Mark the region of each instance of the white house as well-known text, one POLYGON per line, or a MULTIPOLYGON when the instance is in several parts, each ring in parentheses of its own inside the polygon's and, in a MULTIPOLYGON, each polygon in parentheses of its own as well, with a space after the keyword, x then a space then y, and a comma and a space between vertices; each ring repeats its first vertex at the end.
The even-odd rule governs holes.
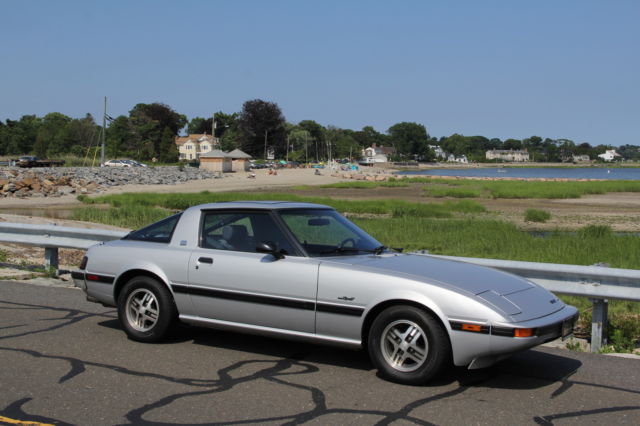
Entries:
POLYGON ((377 146, 374 142, 371 147, 366 148, 362 150, 362 156, 366 163, 379 163, 388 162, 391 155, 395 153, 394 147, 377 146))
POLYGON ((434 152, 437 159, 442 159, 446 160, 448 156, 447 155, 442 149, 439 145, 428 145, 429 148, 434 152))
POLYGON ((622 157, 621 155, 617 153, 614 149, 610 150, 607 150, 602 154, 597 155, 605 161, 612 161, 616 159, 617 158, 622 157))
POLYGON ((468 159, 467 159, 466 155, 462 155, 458 157, 457 157, 453 154, 449 154, 447 158, 448 163, 449 162, 468 163, 468 159))
POLYGON ((176 137, 175 142, 179 152, 179 160, 192 160, 199 159, 201 155, 212 151, 219 146, 219 142, 217 138, 214 139, 212 136, 206 134, 191 134, 185 137, 176 137))
POLYGON ((500 160, 514 162, 526 162, 530 160, 529 153, 525 150, 498 150, 494 149, 486 151, 486 159, 491 160, 497 159, 500 160))

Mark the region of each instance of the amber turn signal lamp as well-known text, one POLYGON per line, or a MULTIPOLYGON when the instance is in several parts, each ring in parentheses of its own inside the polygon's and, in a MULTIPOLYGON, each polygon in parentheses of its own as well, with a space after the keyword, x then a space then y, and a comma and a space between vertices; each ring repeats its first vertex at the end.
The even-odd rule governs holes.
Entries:
POLYGON ((480 332, 482 331, 481 326, 476 324, 462 324, 461 329, 465 331, 480 332))
POLYGON ((534 329, 532 328, 524 328, 520 329, 515 329, 514 332, 514 337, 532 337, 534 334, 534 329))

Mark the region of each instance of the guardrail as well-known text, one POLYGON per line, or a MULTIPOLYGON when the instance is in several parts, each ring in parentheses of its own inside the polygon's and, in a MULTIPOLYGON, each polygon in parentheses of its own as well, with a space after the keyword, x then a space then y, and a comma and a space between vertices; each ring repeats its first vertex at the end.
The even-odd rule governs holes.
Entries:
POLYGON ((45 252, 44 267, 58 270, 59 266, 59 248, 86 249, 97 243, 122 238, 128 232, 96 229, 88 229, 58 226, 56 225, 41 225, 14 223, 6 223, 0 223, 0 242, 23 244, 42 247, 45 247, 45 252))
MULTIPOLYGON (((608 299, 616 299, 640 301, 640 270, 619 269, 600 266, 590 266, 555 264, 477 258, 431 255, 423 250, 412 254, 425 255, 470 263, 502 270, 525 278, 553 292, 587 297, 593 302, 591 352, 597 352, 606 341, 606 336, 608 309, 608 299)), ((58 248, 86 249, 96 243, 123 238, 127 232, 96 229, 87 229, 47 225, 39 225, 12 223, 0 223, 0 242, 32 245, 45 248, 45 267, 58 268, 58 248)))

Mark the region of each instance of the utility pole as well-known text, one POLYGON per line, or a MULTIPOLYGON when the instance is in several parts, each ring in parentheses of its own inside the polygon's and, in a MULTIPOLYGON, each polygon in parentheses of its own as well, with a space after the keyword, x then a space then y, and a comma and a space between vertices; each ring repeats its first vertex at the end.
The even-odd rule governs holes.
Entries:
POLYGON ((268 130, 265 130, 265 135, 264 152, 264 159, 266 162, 267 158, 267 138, 268 130))
POLYGON ((215 147, 216 145, 216 141, 215 134, 216 126, 215 115, 212 115, 212 147, 215 147))
POLYGON ((100 166, 102 166, 105 162, 105 144, 106 128, 107 106, 107 98, 105 95, 104 100, 104 110, 102 127, 101 154, 100 166))
POLYGON ((288 135, 287 134, 287 139, 286 156, 286 160, 288 163, 289 142, 290 144, 289 140, 290 136, 288 135))

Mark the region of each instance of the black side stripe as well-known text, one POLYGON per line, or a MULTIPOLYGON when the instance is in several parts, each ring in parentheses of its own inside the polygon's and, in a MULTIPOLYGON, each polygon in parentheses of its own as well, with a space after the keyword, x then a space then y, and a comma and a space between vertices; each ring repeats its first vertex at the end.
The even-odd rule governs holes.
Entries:
POLYGON ((314 310, 316 305, 312 302, 293 300, 281 298, 266 296, 236 293, 220 290, 197 288, 173 284, 171 288, 175 291, 173 292, 221 299, 240 301, 277 306, 287 307, 308 310, 314 310))
POLYGON ((96 282, 108 284, 113 284, 115 277, 88 273, 84 273, 84 277, 86 281, 96 282))
POLYGON ((360 316, 364 313, 364 308, 344 306, 340 306, 322 303, 316 303, 308 301, 301 301, 275 297, 237 293, 220 290, 190 287, 185 285, 177 284, 172 284, 172 288, 175 293, 186 294, 221 299, 238 301, 299 309, 314 311, 352 316, 360 316))
POLYGON ((84 280, 85 276, 84 277, 84 272, 78 271, 72 271, 71 274, 72 279, 75 279, 84 280))
POLYGON ((360 317, 364 312, 364 308, 347 306, 340 306, 322 303, 317 303, 316 308, 318 312, 331 313, 339 314, 343 315, 360 317))

